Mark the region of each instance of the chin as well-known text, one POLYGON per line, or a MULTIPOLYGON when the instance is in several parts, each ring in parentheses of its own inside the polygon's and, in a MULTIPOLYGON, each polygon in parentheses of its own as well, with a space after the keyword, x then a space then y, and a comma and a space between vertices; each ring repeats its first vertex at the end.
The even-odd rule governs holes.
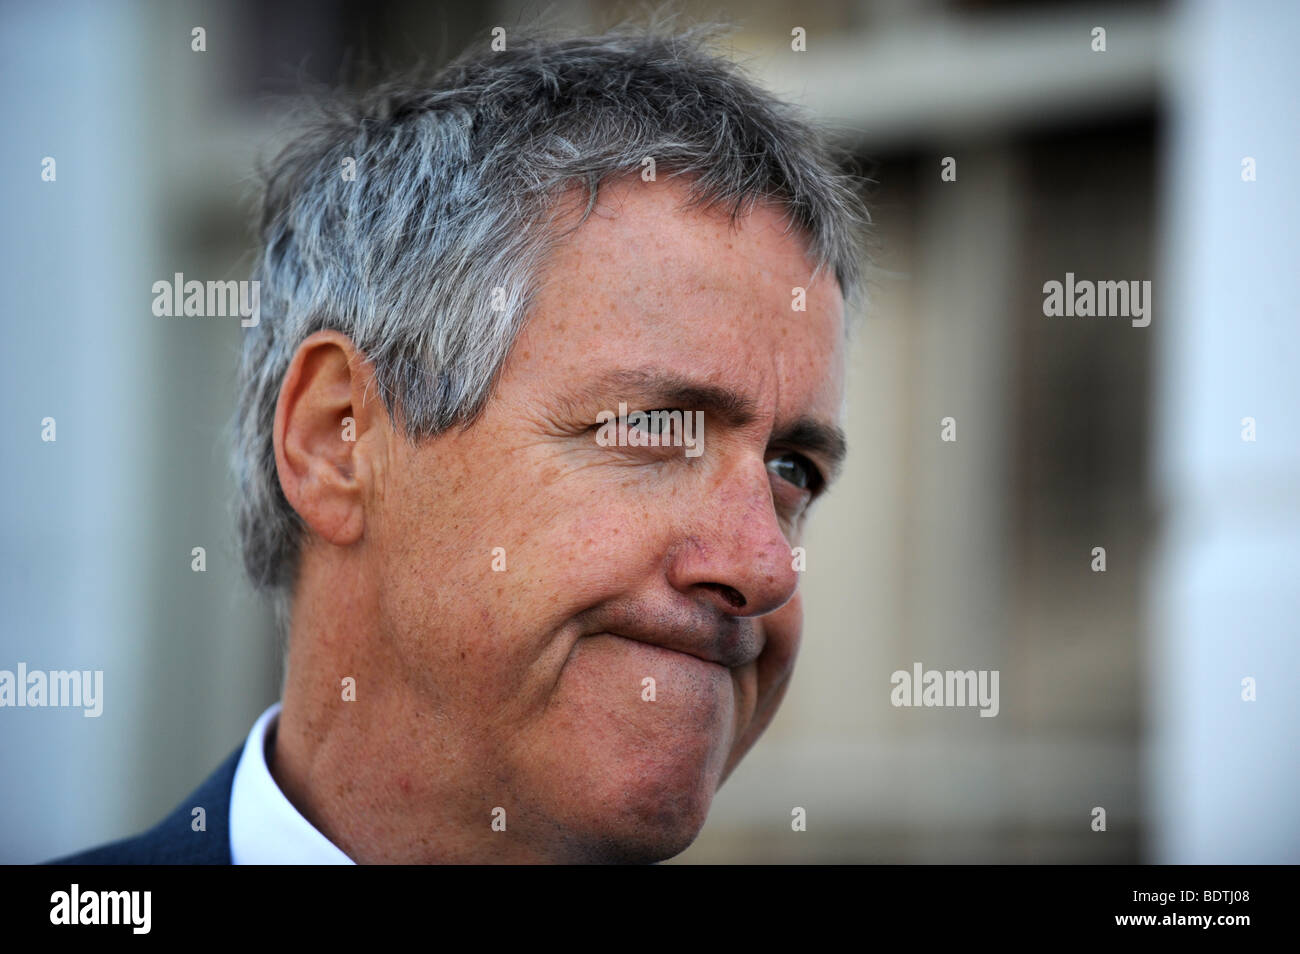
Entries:
POLYGON ((605 774, 601 784, 585 786, 589 800, 584 813, 590 820, 588 831, 598 834, 589 853, 591 860, 607 863, 648 864, 674 857, 692 844, 705 824, 720 777, 720 765, 687 744, 677 749, 667 748, 662 755, 636 764, 620 762, 617 771, 605 774))
POLYGON ((700 797, 690 793, 677 794, 663 793, 651 800, 624 799, 620 805, 606 805, 605 811, 592 819, 591 831, 601 833, 587 854, 591 862, 618 864, 649 864, 666 860, 680 854, 694 842, 705 822, 712 797, 700 797))
POLYGON ((703 827, 736 738, 734 690, 728 670, 681 654, 612 638, 585 639, 568 664, 530 751, 545 753, 527 769, 550 805, 545 813, 563 829, 561 853, 575 860, 616 863, 652 863, 676 856, 692 844, 703 827), (659 695, 655 702, 641 699, 641 678, 649 673, 658 679, 659 695))

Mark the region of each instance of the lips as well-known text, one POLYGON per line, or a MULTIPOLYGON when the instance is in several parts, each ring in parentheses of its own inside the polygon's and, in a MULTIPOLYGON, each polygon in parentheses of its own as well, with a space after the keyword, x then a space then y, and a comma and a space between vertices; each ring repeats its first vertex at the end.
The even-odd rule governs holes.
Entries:
POLYGON ((684 662, 690 665, 704 665, 720 673, 730 674, 731 668, 720 662, 694 654, 672 649, 648 640, 636 639, 617 633, 607 632, 596 635, 607 637, 612 637, 633 645, 638 652, 650 654, 670 662, 684 662))
POLYGON ((763 649, 763 636, 752 620, 719 616, 704 607, 657 608, 649 606, 606 608, 599 619, 592 620, 593 630, 683 654, 729 669, 741 668, 757 659, 763 649))

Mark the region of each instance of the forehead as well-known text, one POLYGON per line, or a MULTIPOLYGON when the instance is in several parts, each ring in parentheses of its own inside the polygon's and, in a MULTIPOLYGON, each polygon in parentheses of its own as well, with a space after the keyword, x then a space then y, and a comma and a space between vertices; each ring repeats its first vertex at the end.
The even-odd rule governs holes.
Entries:
POLYGON ((803 236, 788 229, 780 209, 760 203, 735 223, 721 210, 684 209, 686 186, 672 180, 646 184, 635 176, 601 186, 599 201, 587 219, 558 246, 544 270, 537 299, 505 371, 511 377, 581 380, 607 370, 650 365, 670 368, 682 375, 740 390, 778 415, 815 413, 830 420, 838 416, 843 378, 843 302, 835 277, 824 270, 814 282, 803 236))

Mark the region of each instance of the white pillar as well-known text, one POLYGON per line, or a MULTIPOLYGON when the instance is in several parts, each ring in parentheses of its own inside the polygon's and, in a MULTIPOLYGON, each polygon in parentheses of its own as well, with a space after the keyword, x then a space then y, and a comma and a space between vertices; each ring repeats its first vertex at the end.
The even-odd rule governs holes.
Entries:
POLYGON ((5 493, 0 496, 0 603, 3 607, 0 670, 103 670, 103 710, 97 719, 74 709, 0 709, 0 862, 30 863, 88 846, 132 816, 132 780, 150 745, 138 714, 150 671, 140 635, 147 628, 156 586, 142 571, 150 548, 151 449, 162 439, 151 428, 156 368, 148 299, 153 228, 147 179, 150 125, 140 108, 141 69, 154 53, 143 44, 149 12, 140 5, 82 2, 56 10, 43 4, 0 5, 0 83, 6 101, 5 144, 0 160, 0 267, 3 277, 3 368, 0 387, 5 416, 5 493), (55 418, 55 442, 41 442, 42 418, 55 418), (55 181, 42 181, 42 159, 54 158, 55 181))
POLYGON ((1149 859, 1158 863, 1300 862, 1300 476, 1300 118, 1294 101, 1300 86, 1300 7, 1286 0, 1243 4, 1222 0, 1202 0, 1182 9, 1181 42, 1171 63, 1173 104, 1167 182, 1165 266, 1156 289, 1153 330, 1158 337, 1156 497, 1165 519, 1150 590, 1148 802, 1149 859), (1258 701, 1243 701, 1242 679, 1254 678, 1258 701), (1257 182, 1242 181, 1244 158, 1255 161, 1257 182), (1242 418, 1254 418, 1257 439, 1244 442, 1242 418))

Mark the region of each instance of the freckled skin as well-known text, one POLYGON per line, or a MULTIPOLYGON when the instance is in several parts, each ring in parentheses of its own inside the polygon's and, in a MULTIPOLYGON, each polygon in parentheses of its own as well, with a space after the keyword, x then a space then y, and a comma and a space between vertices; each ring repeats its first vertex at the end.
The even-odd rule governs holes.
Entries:
POLYGON ((286 497, 310 527, 295 592, 288 673, 272 771, 291 801, 332 841, 359 862, 649 862, 673 856, 696 838, 717 788, 768 725, 785 691, 799 645, 802 614, 790 549, 798 544, 804 518, 777 505, 792 492, 766 465, 774 426, 801 415, 836 423, 843 393, 842 301, 832 277, 813 282, 803 240, 785 232, 781 213, 761 204, 733 230, 724 214, 681 210, 685 187, 631 177, 603 186, 599 206, 549 261, 541 293, 479 421, 415 446, 401 438, 376 398, 367 361, 339 333, 323 332, 305 342, 285 379, 276 418, 276 458, 286 497), (607 370, 650 366, 724 385, 751 397, 759 411, 753 423, 736 429, 706 414, 702 456, 600 447, 594 438, 595 413, 636 397, 614 393, 590 407, 566 408, 556 397, 607 370), (619 634, 611 619, 665 627, 684 618, 707 620, 756 653, 735 667, 619 634), (343 416, 356 417, 356 443, 338 440, 343 416), (807 287, 807 311, 791 310, 792 287, 807 287), (340 679, 356 677, 356 702, 341 701, 340 679), (491 830, 495 807, 506 809, 506 832, 491 830), (492 570, 493 547, 506 550, 506 571, 492 570), (642 701, 643 678, 655 679, 656 701, 642 701))

